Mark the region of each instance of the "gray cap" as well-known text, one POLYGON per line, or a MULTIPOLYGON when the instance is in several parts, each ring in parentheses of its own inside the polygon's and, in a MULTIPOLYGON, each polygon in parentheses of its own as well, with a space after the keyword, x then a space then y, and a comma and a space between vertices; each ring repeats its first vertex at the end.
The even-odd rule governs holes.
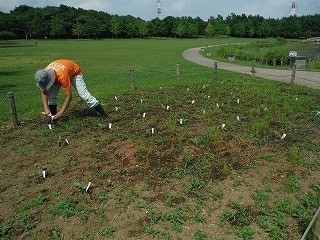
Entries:
POLYGON ((53 69, 49 69, 45 70, 46 69, 41 69, 37 71, 35 75, 35 80, 38 87, 42 90, 46 90, 50 88, 54 82, 55 80, 55 73, 53 69))

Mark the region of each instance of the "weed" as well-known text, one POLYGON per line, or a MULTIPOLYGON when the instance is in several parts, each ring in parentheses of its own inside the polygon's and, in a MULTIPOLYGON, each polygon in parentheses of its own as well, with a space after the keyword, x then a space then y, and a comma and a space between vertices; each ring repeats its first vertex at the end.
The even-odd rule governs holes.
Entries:
POLYGON ((109 227, 103 231, 102 234, 104 236, 109 238, 113 237, 114 233, 117 231, 116 229, 112 227, 109 227))
POLYGON ((246 226, 242 228, 241 227, 239 234, 237 235, 245 240, 251 240, 254 233, 255 233, 253 229, 251 227, 247 226, 246 226))
POLYGON ((2 237, 6 237, 8 230, 9 232, 10 227, 4 224, 3 223, 0 227, 0 236, 2 237))
POLYGON ((297 179, 295 175, 293 175, 289 176, 285 181, 285 185, 290 189, 288 190, 293 191, 295 192, 299 190, 300 189, 300 185, 298 184, 297 179))
POLYGON ((75 207, 78 202, 75 198, 69 198, 65 197, 60 201, 56 202, 55 205, 49 208, 49 210, 55 217, 55 215, 63 217, 69 217, 75 214, 75 207))
POLYGON ((221 200, 224 196, 223 190, 220 188, 219 189, 209 190, 209 192, 215 202, 216 201, 221 200))
POLYGON ((208 234, 201 230, 197 229, 194 234, 192 239, 195 240, 202 240, 208 238, 208 234))
POLYGON ((302 156, 299 152, 299 151, 298 147, 294 146, 290 147, 289 148, 289 153, 288 158, 291 163, 296 164, 300 163, 302 158, 302 156))
POLYGON ((239 227, 241 227, 249 225, 252 220, 251 212, 250 208, 247 207, 239 203, 231 203, 227 205, 233 209, 231 210, 224 210, 219 216, 220 220, 223 225, 227 222, 228 222, 232 225, 239 227))
POLYGON ((88 185, 86 185, 83 183, 78 182, 74 182, 74 186, 75 186, 81 191, 85 191, 87 186, 88 185))

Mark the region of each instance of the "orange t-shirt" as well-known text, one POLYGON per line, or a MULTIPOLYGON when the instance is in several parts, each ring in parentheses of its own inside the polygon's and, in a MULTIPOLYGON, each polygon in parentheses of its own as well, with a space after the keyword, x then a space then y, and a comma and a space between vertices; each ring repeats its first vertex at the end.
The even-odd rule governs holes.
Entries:
POLYGON ((62 86, 64 91, 66 92, 70 91, 71 87, 71 79, 75 76, 79 74, 81 74, 82 70, 81 69, 75 62, 68 60, 63 59, 59 59, 49 64, 45 69, 54 69, 56 76, 54 84, 57 84, 62 86))

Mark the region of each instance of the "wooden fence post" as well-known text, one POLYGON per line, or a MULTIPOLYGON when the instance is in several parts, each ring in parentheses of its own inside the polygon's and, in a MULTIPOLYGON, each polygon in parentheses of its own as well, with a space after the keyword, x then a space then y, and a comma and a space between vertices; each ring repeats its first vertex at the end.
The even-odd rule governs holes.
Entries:
POLYGON ((176 64, 176 84, 178 84, 180 80, 180 73, 179 64, 176 64))
POLYGON ((132 70, 134 69, 130 70, 130 74, 131 86, 131 90, 135 90, 135 81, 134 70, 132 70))
POLYGON ((218 73, 218 69, 217 64, 219 63, 215 62, 214 63, 214 79, 217 79, 218 73))
POLYGON ((294 84, 296 75, 296 65, 293 65, 292 73, 291 80, 291 84, 294 84))
POLYGON ((16 107, 15 103, 14 94, 13 92, 8 92, 7 96, 8 96, 9 101, 10 113, 11 114, 14 126, 20 125, 19 124, 17 117, 16 107))
POLYGON ((252 61, 252 66, 251 73, 253 74, 257 73, 256 72, 255 68, 256 64, 255 60, 252 61))

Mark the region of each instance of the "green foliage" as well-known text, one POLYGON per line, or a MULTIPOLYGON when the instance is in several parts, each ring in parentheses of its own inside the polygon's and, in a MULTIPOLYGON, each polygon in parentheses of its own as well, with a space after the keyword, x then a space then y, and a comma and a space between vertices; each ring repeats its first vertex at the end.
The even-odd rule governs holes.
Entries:
POLYGON ((208 238, 208 235, 203 231, 199 229, 197 229, 194 234, 192 239, 195 240, 202 240, 208 238))

